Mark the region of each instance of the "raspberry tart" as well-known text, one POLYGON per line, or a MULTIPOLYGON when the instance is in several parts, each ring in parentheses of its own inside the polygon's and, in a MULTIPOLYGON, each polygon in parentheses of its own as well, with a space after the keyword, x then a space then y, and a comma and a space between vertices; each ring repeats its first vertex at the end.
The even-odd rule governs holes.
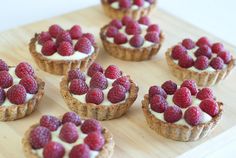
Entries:
POLYGON ((31 126, 26 132, 24 137, 22 141, 25 154, 26 158, 108 158, 112 156, 114 148, 114 142, 113 137, 109 130, 101 126, 101 125, 97 120, 91 119, 82 120, 76 113, 72 112, 68 112, 63 115, 62 119, 53 116, 47 115, 43 115, 38 123, 31 126))
POLYGON ((153 56, 157 54, 164 40, 164 36, 158 24, 151 24, 149 18, 145 16, 136 21, 125 15, 122 20, 115 19, 111 21, 108 25, 106 25, 101 29, 100 33, 100 37, 103 43, 104 49, 105 47, 106 52, 115 57, 123 60, 136 61, 149 60, 153 56))
POLYGON ((78 69, 71 70, 67 73, 69 74, 63 78, 60 85, 61 87, 61 93, 65 101, 70 109, 75 112, 84 117, 93 118, 99 120, 108 120, 120 117, 127 112, 136 99, 138 92, 138 88, 136 84, 131 80, 129 76, 123 74, 121 70, 117 66, 113 65, 108 66, 105 70, 97 63, 93 63, 89 68, 87 72, 84 73, 78 69))
POLYGON ((195 42, 190 39, 185 39, 180 43, 169 49, 166 53, 166 59, 170 69, 177 78, 181 80, 188 79, 192 79, 196 81, 197 85, 202 86, 211 86, 216 84, 228 76, 228 75, 235 66, 235 60, 229 51, 225 50, 223 44, 219 43, 212 43, 205 37, 201 37, 195 42))
POLYGON ((26 116, 31 114, 36 108, 44 93, 44 87, 45 83, 39 78, 35 75, 33 68, 28 63, 24 62, 19 63, 16 67, 7 65, 6 62, 0 59, 0 121, 10 121, 22 118, 26 116))
POLYGON ((81 27, 77 25, 72 26, 69 30, 65 30, 58 25, 54 24, 49 27, 48 31, 44 31, 39 34, 35 34, 35 37, 32 38, 29 45, 29 49, 32 56, 35 61, 40 68, 45 71, 53 74, 60 75, 66 74, 68 70, 78 67, 81 69, 85 69, 94 61, 98 54, 99 50, 93 35, 89 33, 83 33, 81 27))
POLYGON ((170 139, 181 141, 194 141, 209 135, 218 123, 221 118, 223 110, 223 103, 217 101, 213 93, 212 89, 206 87, 199 89, 197 86, 195 81, 191 80, 186 80, 179 86, 175 83, 170 80, 165 82, 160 86, 153 85, 149 90, 149 93, 145 95, 144 99, 142 102, 142 108, 148 124, 150 128, 157 132, 159 134, 170 139))

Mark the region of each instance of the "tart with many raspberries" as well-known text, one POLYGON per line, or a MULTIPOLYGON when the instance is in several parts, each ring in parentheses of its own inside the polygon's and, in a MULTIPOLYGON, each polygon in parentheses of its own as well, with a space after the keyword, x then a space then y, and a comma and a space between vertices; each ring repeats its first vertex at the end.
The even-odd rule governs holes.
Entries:
POLYGON ((158 24, 151 24, 149 18, 145 16, 140 18, 136 21, 125 15, 121 20, 116 19, 112 20, 109 24, 103 27, 100 32, 100 37, 103 43, 104 49, 105 47, 106 52, 115 57, 123 60, 136 61, 149 60, 153 56, 157 54, 164 40, 164 36, 158 24))
POLYGON ((31 114, 36 108, 44 93, 44 87, 45 83, 39 78, 35 75, 33 68, 28 63, 24 62, 19 63, 17 66, 8 66, 4 60, 0 59, 0 121, 10 121, 22 118, 26 116, 31 114))
POLYGON ((49 27, 48 31, 44 31, 39 34, 35 34, 35 37, 32 38, 29 45, 29 49, 32 56, 35 61, 39 67, 41 69, 47 72, 58 75, 62 75, 66 74, 68 70, 78 67, 81 69, 86 69, 94 61, 98 54, 99 49, 95 41, 94 36, 90 33, 83 33, 81 28, 78 24, 73 26, 68 30, 64 30, 60 25, 54 24, 49 27))
POLYGON ((22 141, 25 154, 26 158, 108 158, 112 156, 114 148, 114 142, 113 137, 109 130, 101 126, 101 125, 97 120, 91 119, 82 120, 76 113, 72 112, 66 112, 61 119, 53 116, 47 115, 43 115, 38 123, 31 126, 26 132, 24 137, 22 141))
POLYGON ((169 49, 166 53, 166 57, 167 63, 172 72, 177 78, 181 80, 188 79, 192 79, 196 81, 197 85, 202 86, 211 86, 216 84, 223 80, 231 71, 235 65, 235 60, 229 51, 227 51, 221 43, 211 43, 206 37, 202 37, 196 42, 190 39, 185 39, 180 43, 169 49))
POLYGON ((180 87, 175 83, 170 80, 165 82, 160 86, 155 85, 150 87, 149 93, 145 95, 144 99, 142 102, 142 108, 148 124, 150 128, 157 132, 159 134, 170 139, 181 141, 194 141, 209 135, 218 123, 221 118, 223 109, 223 103, 217 101, 213 93, 212 89, 206 87, 199 89, 197 86, 195 81, 191 80, 184 80, 180 87))
POLYGON ((117 66, 113 65, 108 66, 105 70, 97 63, 93 63, 89 68, 86 74, 78 69, 71 70, 67 73, 69 74, 63 78, 60 85, 61 87, 61 93, 65 101, 70 109, 75 112, 84 117, 93 118, 99 120, 108 120, 120 117, 125 114, 137 98, 138 88, 136 84, 131 80, 129 76, 123 74, 123 73, 117 66))
POLYGON ((129 16, 133 18, 134 19, 138 19, 143 16, 147 16, 150 12, 155 6, 156 4, 156 0, 101 0, 101 1, 103 8, 104 11, 106 15, 112 18, 116 18, 121 19, 125 16, 129 16))

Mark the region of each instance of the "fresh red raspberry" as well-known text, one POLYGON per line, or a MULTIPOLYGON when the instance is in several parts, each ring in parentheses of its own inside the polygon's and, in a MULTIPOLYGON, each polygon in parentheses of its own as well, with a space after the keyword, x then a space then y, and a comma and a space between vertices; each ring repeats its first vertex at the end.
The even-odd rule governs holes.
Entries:
POLYGON ((161 113, 162 113, 167 109, 168 105, 168 104, 165 98, 164 98, 160 95, 154 95, 150 100, 151 109, 156 112, 161 113))
POLYGON ((217 53, 224 51, 224 47, 223 44, 219 43, 214 43, 211 48, 213 53, 219 54, 217 53))
POLYGON ((130 0, 119 0, 119 7, 125 9, 127 9, 131 7, 131 5, 132 5, 130 0))
POLYGON ((186 48, 181 45, 178 45, 174 46, 171 53, 171 57, 176 60, 177 60, 183 55, 181 54, 186 54, 187 52, 186 48))
POLYGON ((51 134, 50 130, 45 127, 39 126, 35 128, 30 132, 30 135, 29 140, 31 145, 33 149, 39 149, 44 147, 51 139, 51 134))
POLYGON ((40 120, 40 126, 46 127, 47 128, 51 131, 56 131, 61 124, 61 121, 57 118, 53 116, 47 115, 43 115, 40 120))
POLYGON ((77 95, 82 95, 88 92, 88 88, 89 89, 85 81, 80 79, 73 79, 70 84, 69 89, 70 92, 77 95))
POLYGON ((138 48, 142 46, 144 42, 144 38, 142 36, 138 35, 134 35, 130 40, 129 42, 131 46, 136 47, 134 48, 138 48))
POLYGON ((207 99, 203 100, 200 104, 201 105, 199 105, 202 110, 203 111, 207 113, 208 114, 213 117, 217 115, 219 112, 219 107, 216 101, 212 99, 207 99))
POLYGON ((77 39, 81 37, 82 35, 82 30, 80 26, 78 25, 74 25, 69 31, 70 35, 72 39, 77 39))
POLYGON ((57 50, 56 44, 52 41, 50 40, 44 43, 43 44, 41 51, 43 55, 48 56, 50 56, 54 54, 57 50))
POLYGON ((187 54, 182 54, 184 55, 181 55, 178 62, 179 66, 183 67, 184 68, 189 68, 193 66, 194 65, 194 61, 191 56, 187 54))
POLYGON ((212 59, 210 63, 210 66, 216 70, 218 70, 222 69, 224 65, 224 61, 219 57, 216 57, 212 59))
POLYGON ((167 98, 167 94, 166 93, 161 87, 157 86, 151 86, 149 89, 149 98, 151 98, 155 95, 160 95, 164 97, 166 99, 167 98))
POLYGON ((123 44, 127 43, 128 40, 126 35, 122 33, 118 32, 115 36, 114 39, 114 43, 116 44, 120 44, 118 45, 123 44))
POLYGON ((59 134, 59 138, 63 141, 68 143, 72 143, 77 142, 75 141, 79 138, 78 131, 78 130, 75 124, 70 122, 68 122, 64 124, 63 125, 61 129, 59 134))
POLYGON ((159 25, 155 24, 150 25, 147 29, 147 32, 157 32, 159 36, 160 31, 160 29, 159 25))
POLYGON ((1 105, 5 100, 6 96, 4 89, 0 87, 0 107, 1 105))
POLYGON ((3 70, 8 71, 9 70, 8 66, 5 61, 4 62, 1 58, 0 60, 0 71, 5 71, 3 70))
POLYGON ((68 112, 64 114, 62 119, 62 123, 64 124, 68 122, 69 122, 73 123, 77 126, 81 125, 81 120, 79 116, 80 115, 78 115, 74 112, 68 112))
POLYGON ((200 47, 196 50, 195 55, 196 57, 203 56, 201 55, 208 57, 210 59, 212 56, 211 48, 209 46, 205 45, 204 45, 200 47))
POLYGON ((122 19, 122 23, 123 25, 127 25, 130 21, 132 21, 134 20, 130 17, 125 15, 122 19))
POLYGON ((141 17, 138 21, 139 24, 141 24, 149 26, 151 23, 150 19, 146 16, 142 16, 144 17, 141 17))
POLYGON ((191 95, 196 95, 198 91, 198 88, 196 82, 193 80, 184 80, 182 84, 181 83, 181 87, 185 87, 189 89, 191 93, 191 95))
POLYGON ((201 123, 203 117, 202 112, 200 108, 195 106, 192 106, 190 107, 185 111, 184 116, 185 121, 192 126, 195 126, 201 123))
POLYGON ((144 0, 134 0, 133 3, 134 4, 140 7, 142 7, 144 4, 144 0))
POLYGON ((27 93, 34 94, 36 94, 38 90, 38 85, 36 80, 31 76, 28 75, 24 77, 20 80, 19 84, 23 85, 27 93))
POLYGON ((94 35, 90 33, 85 33, 81 36, 83 37, 87 37, 85 38, 89 39, 89 40, 93 46, 94 45, 96 44, 96 43, 94 35))
POLYGON ((108 85, 108 81, 104 74, 100 72, 96 72, 92 77, 90 81, 90 88, 98 88, 102 90, 106 89, 108 85))
POLYGON ((194 67, 200 70, 202 70, 206 69, 209 65, 209 59, 205 56, 201 56, 197 57, 197 58, 194 63, 194 67))
POLYGON ((62 144, 55 142, 50 142, 44 146, 43 153, 43 157, 46 158, 63 158, 65 154, 65 149, 62 144))
POLYGON ((103 135, 99 132, 91 132, 93 133, 89 133, 86 137, 85 136, 84 143, 88 145, 91 150, 95 150, 97 151, 101 150, 101 149, 105 143, 105 140, 103 135))
POLYGON ((102 128, 102 127, 99 121, 98 121, 94 119, 89 119, 85 120, 81 126, 81 131, 86 134, 93 132, 101 132, 102 128))
POLYGON ((107 37, 116 37, 114 36, 118 33, 118 29, 117 28, 113 26, 109 26, 107 29, 106 34, 107 37))
POLYGON ((203 88, 197 93, 196 98, 197 98, 201 100, 208 99, 214 99, 214 95, 212 89, 205 87, 207 88, 203 88))
POLYGON ((80 79, 84 81, 86 80, 85 74, 82 72, 81 72, 79 68, 71 70, 68 72, 68 80, 71 81, 74 79, 80 79))
POLYGON ((122 74, 122 73, 118 67, 114 65, 110 65, 106 68, 105 72, 105 76, 110 79, 115 79, 119 78, 122 74))
POLYGON ((160 41, 159 34, 156 32, 149 32, 145 35, 145 39, 150 42, 155 43, 159 43, 160 41))
POLYGON ((117 29, 121 29, 122 27, 123 26, 121 21, 117 19, 115 19, 111 21, 109 25, 117 28, 117 29))
POLYGON ((164 120, 169 123, 173 123, 179 121, 182 117, 183 114, 182 113, 181 109, 177 106, 173 105, 175 106, 168 106, 164 113, 164 120))
POLYGON ((218 58, 219 56, 222 60, 223 58, 224 63, 227 64, 229 63, 232 57, 230 53, 226 51, 223 51, 218 53, 218 58))
POLYGON ((38 43, 42 45, 44 43, 47 41, 52 40, 51 35, 47 32, 42 32, 38 35, 37 40, 38 38, 38 43))
POLYGON ((112 86, 119 85, 123 86, 126 90, 127 93, 130 89, 131 84, 128 76, 124 76, 117 78, 112 84, 112 86))
POLYGON ((49 27, 49 32, 52 37, 56 38, 58 34, 62 32, 63 31, 65 31, 61 28, 62 27, 56 24, 52 25, 49 27))
POLYGON ((26 98, 26 91, 24 87, 25 86, 19 85, 21 84, 17 84, 15 85, 14 85, 10 88, 8 89, 7 93, 7 97, 11 103, 16 104, 16 105, 23 104, 25 102, 26 98))
POLYGON ((196 46, 194 41, 190 39, 186 38, 188 39, 184 39, 182 42, 182 44, 186 49, 190 50, 194 48, 196 46))
POLYGON ((72 46, 70 42, 62 41, 59 45, 58 50, 57 50, 60 55, 65 56, 69 56, 73 54, 74 52, 73 46, 72 46))
POLYGON ((69 158, 90 158, 90 150, 88 145, 86 144, 78 144, 80 145, 75 145, 71 150, 69 154, 69 158))
POLYGON ((102 74, 104 70, 103 70, 102 66, 97 63, 94 62, 89 68, 87 74, 87 75, 91 77, 97 72, 101 72, 102 74))
POLYGON ((102 90, 98 88, 94 88, 92 89, 91 89, 87 92, 86 97, 86 102, 89 103, 93 103, 98 105, 102 103, 104 99, 104 94, 102 90))
POLYGON ((190 106, 192 104, 192 100, 191 93, 189 89, 185 87, 183 87, 178 89, 177 89, 175 93, 174 94, 173 98, 173 102, 178 106, 182 108, 186 108, 190 106))
POLYGON ((170 95, 174 94, 177 89, 177 84, 170 80, 165 82, 161 85, 161 87, 166 93, 170 95))
POLYGON ((5 71, 0 71, 0 87, 4 88, 8 88, 8 87, 12 86, 13 82, 13 78, 12 77, 9 73, 10 72, 3 70, 5 71))
POLYGON ((60 32, 56 38, 56 44, 58 47, 60 43, 64 41, 66 42, 70 42, 68 43, 72 44, 72 39, 69 32, 65 31, 61 31, 63 32, 60 32))
POLYGON ((133 35, 140 34, 142 30, 141 29, 140 24, 139 26, 138 22, 134 21, 130 21, 126 26, 125 30, 128 35, 133 35))
POLYGON ((126 95, 125 96, 126 90, 123 86, 119 85, 116 85, 112 87, 109 91, 107 96, 109 101, 112 103, 117 103, 123 101, 125 99, 126 95))
POLYGON ((81 37, 78 41, 75 46, 75 50, 85 54, 89 54, 91 52, 92 48, 92 47, 91 43, 89 39, 85 37, 81 37))
POLYGON ((210 47, 211 47, 211 43, 207 37, 202 37, 201 38, 200 37, 196 43, 196 44, 198 47, 202 47, 202 46, 206 45, 210 47))
POLYGON ((22 78, 26 76, 27 75, 35 76, 34 75, 34 71, 31 65, 26 62, 22 62, 20 63, 16 66, 15 73, 17 77, 22 78))

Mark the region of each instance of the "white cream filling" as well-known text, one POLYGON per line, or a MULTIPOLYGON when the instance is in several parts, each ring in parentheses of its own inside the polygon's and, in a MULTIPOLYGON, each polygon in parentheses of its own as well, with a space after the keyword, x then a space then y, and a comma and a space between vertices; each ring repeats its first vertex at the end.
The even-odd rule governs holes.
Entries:
MULTIPOLYGON (((130 6, 132 7, 129 9, 133 10, 136 10, 140 8, 148 8, 150 5, 150 3, 146 1, 144 1, 144 5, 140 7, 134 4, 130 6)), ((119 3, 117 0, 115 3, 114 1, 111 5, 111 7, 115 9, 119 9, 120 7, 119 8, 119 3)), ((133 2, 134 1, 130 2, 133 3, 133 2)))

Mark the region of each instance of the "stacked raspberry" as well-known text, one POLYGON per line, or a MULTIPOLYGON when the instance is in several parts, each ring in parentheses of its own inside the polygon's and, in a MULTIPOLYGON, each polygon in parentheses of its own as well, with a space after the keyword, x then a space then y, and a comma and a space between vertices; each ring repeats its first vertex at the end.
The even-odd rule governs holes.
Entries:
POLYGON ((141 7, 147 7, 154 3, 154 0, 108 0, 108 2, 113 8, 118 9, 128 9, 132 8, 137 9, 141 7))
POLYGON ((34 71, 32 67, 28 63, 24 62, 23 62, 19 64, 15 67, 9 67, 4 61, 0 59, 0 105, 4 106, 4 105, 8 104, 8 100, 13 104, 18 105, 23 104, 27 101, 33 97, 33 94, 36 94, 38 90, 38 86, 37 82, 34 77, 34 71))
POLYGON ((179 88, 173 81, 170 80, 163 83, 161 87, 155 86, 150 87, 149 92, 149 96, 150 108, 153 114, 161 116, 157 118, 165 119, 161 121, 165 121, 169 123, 175 123, 184 118, 186 125, 196 126, 202 123, 205 123, 209 121, 219 113, 219 106, 214 97, 212 90, 209 88, 205 88, 199 89, 196 84, 194 80, 185 80, 179 88))
POLYGON ((79 158, 77 157, 89 158, 92 152, 97 156, 99 152, 103 147, 105 143, 105 139, 102 133, 102 128, 100 123, 94 119, 90 119, 82 121, 76 113, 72 112, 68 112, 63 115, 62 121, 59 119, 53 116, 46 115, 42 116, 40 120, 40 124, 31 131, 29 137, 29 141, 31 145, 33 150, 35 150, 38 155, 45 158, 61 158, 65 156, 71 158, 79 158))
POLYGON ((190 39, 185 39, 179 44, 173 47, 171 54, 171 57, 179 63, 177 64, 183 68, 189 68, 193 67, 198 70, 209 70, 207 69, 219 70, 223 69, 231 60, 232 58, 231 54, 227 51, 221 43, 214 43, 212 44, 206 37, 202 37, 196 42, 195 42, 190 39))
POLYGON ((69 91, 75 96, 79 96, 80 101, 88 103, 93 103, 98 105, 100 104, 104 105, 105 104, 111 105, 111 103, 115 104, 124 101, 126 98, 126 94, 129 93, 130 88, 131 84, 128 76, 122 76, 122 72, 121 71, 117 66, 113 65, 108 66, 105 70, 98 64, 97 63, 93 63, 89 68, 86 75, 78 69, 70 70, 68 73, 68 80, 70 81, 69 86, 69 91))
POLYGON ((42 46, 41 51, 42 54, 46 56, 51 56, 57 53, 62 56, 70 56, 74 54, 75 52, 79 52, 85 54, 89 54, 94 50, 93 45, 95 45, 95 40, 93 35, 89 33, 83 33, 81 28, 79 25, 75 25, 68 30, 65 30, 58 25, 55 24, 50 26, 48 31, 46 32, 41 32, 38 37, 38 43, 42 46))

